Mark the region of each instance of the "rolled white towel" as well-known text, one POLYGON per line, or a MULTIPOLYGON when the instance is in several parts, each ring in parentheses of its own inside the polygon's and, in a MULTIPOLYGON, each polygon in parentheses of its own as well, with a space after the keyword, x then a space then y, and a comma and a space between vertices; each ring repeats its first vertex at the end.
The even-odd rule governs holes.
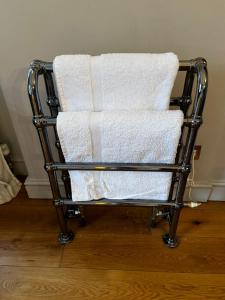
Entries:
MULTIPOLYGON (((57 119, 57 129, 60 141, 66 162, 116 162, 147 163, 174 163, 176 153, 183 121, 183 115, 181 111, 141 111, 135 112, 120 111, 116 112, 60 112, 57 119)), ((72 199, 75 201, 85 201, 95 199, 108 198, 113 199, 144 199, 167 200, 171 181, 171 173, 161 172, 153 172, 89 171, 70 171, 72 191, 72 199)))

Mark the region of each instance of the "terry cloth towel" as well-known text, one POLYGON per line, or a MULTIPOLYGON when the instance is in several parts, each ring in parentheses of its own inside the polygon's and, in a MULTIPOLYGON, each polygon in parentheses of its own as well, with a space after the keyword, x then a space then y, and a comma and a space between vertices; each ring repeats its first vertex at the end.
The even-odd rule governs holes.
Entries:
POLYGON ((66 55, 58 56, 54 59, 53 66, 61 107, 63 111, 102 111, 125 110, 167 110, 169 106, 170 96, 178 70, 179 64, 177 56, 173 53, 155 54, 144 53, 142 54, 103 54, 99 56, 81 55, 66 55))
MULTIPOLYGON (((178 143, 181 132, 181 126, 183 122, 183 116, 182 112, 178 110, 172 111, 140 111, 136 112, 132 111, 102 112, 60 112, 57 119, 57 129, 63 152, 66 162, 116 162, 147 163, 174 163, 178 143)), ((144 172, 100 171, 69 171, 71 180, 72 192, 72 197, 73 201, 82 201, 105 198, 114 199, 144 199, 167 200, 171 181, 171 173, 163 172, 144 172)))

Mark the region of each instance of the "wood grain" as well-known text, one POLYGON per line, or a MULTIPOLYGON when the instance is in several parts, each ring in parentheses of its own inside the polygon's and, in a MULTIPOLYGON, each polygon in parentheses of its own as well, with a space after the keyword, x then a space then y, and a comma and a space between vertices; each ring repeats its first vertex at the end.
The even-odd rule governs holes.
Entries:
POLYGON ((160 238, 142 234, 130 235, 109 234, 93 235, 84 237, 86 234, 79 234, 74 242, 65 248, 61 266, 65 267, 82 268, 112 269, 133 270, 175 272, 206 273, 225 273, 225 238, 198 238, 194 237, 188 238, 183 238, 179 247, 175 249, 169 249, 164 246, 160 238))
POLYGON ((8 232, 8 233, 0 231, 0 266, 4 265, 25 266, 51 266, 58 267, 60 262, 63 249, 57 242, 57 231, 54 231, 51 233, 40 231, 39 233, 35 232, 22 232, 18 233, 18 231, 14 232, 8 232))
POLYGON ((156 229, 149 230, 147 226, 151 212, 149 208, 87 207, 85 210, 88 222, 86 227, 79 227, 74 219, 69 222, 70 227, 76 231, 76 238, 71 244, 64 247, 59 246, 57 239, 58 227, 54 209, 49 200, 34 200, 28 199, 24 190, 9 204, 0 206, 0 300, 73 299, 107 300, 138 299, 142 300, 153 299, 225 299, 225 202, 211 202, 194 209, 183 209, 178 233, 181 238, 180 246, 175 249, 170 249, 164 246, 161 240, 161 235, 167 231, 167 225, 161 221, 156 229))
POLYGON ((225 275, 171 273, 151 272, 142 272, 114 270, 104 270, 72 269, 60 268, 56 270, 53 268, 26 268, 20 267, 16 268, 10 267, 2 267, 0 271, 0 293, 1 299, 35 300, 38 299, 60 300, 64 299, 91 300, 118 300, 127 299, 131 300, 164 299, 176 299, 180 300, 187 299, 200 300, 207 299, 211 300, 220 299, 225 299, 225 275))

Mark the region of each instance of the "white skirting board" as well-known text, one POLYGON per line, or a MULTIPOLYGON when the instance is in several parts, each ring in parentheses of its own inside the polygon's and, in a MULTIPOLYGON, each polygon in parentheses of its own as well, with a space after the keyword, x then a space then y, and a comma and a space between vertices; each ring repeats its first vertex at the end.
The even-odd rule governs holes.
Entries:
MULTIPOLYGON (((220 201, 225 201, 225 181, 210 181, 206 183, 195 183, 195 184, 191 189, 191 201, 201 202, 205 202, 209 200, 220 201)), ((41 180, 33 179, 28 177, 25 182, 26 191, 27 191, 29 198, 47 199, 51 199, 52 195, 49 182, 45 179, 41 180)), ((185 201, 189 200, 189 187, 186 188, 185 197, 185 201)), ((60 183, 60 187, 62 187, 63 183, 60 183)))
POLYGON ((29 198, 40 199, 50 199, 52 198, 52 194, 50 186, 49 181, 44 179, 43 180, 37 179, 38 180, 33 179, 28 176, 24 184, 29 198))

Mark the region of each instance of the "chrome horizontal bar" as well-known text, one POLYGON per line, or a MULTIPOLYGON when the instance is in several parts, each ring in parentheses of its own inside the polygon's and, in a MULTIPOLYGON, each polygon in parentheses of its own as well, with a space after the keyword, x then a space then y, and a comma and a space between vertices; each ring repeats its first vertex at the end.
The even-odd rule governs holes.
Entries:
POLYGON ((62 170, 78 170, 101 171, 126 171, 155 172, 178 172, 176 171, 185 172, 190 170, 180 165, 173 164, 153 163, 112 163, 84 162, 80 163, 74 162, 68 162, 66 163, 47 163, 45 166, 46 171, 50 171, 55 170, 53 171, 62 170))
MULTIPOLYGON (((37 116, 33 117, 33 124, 37 127, 55 126, 56 126, 57 118, 46 116, 37 116)), ((194 118, 196 119, 189 118, 185 118, 184 121, 184 126, 195 126, 199 125, 202 121, 203 120, 199 117, 194 118)))
MULTIPOLYGON (((56 206, 61 205, 93 205, 98 206, 96 205, 102 206, 100 205, 113 206, 140 206, 144 207, 165 206, 169 206, 176 207, 178 204, 173 201, 168 202, 168 201, 159 200, 155 200, 147 199, 149 200, 143 199, 104 199, 85 201, 74 201, 70 199, 57 199, 59 200, 54 200, 54 202, 56 206)), ((182 206, 187 207, 194 208, 199 206, 203 203, 199 202, 187 201, 188 202, 184 202, 182 206)))
MULTIPOLYGON (((51 62, 46 62, 39 60, 34 60, 31 65, 32 68, 32 66, 37 67, 38 65, 39 69, 39 72, 43 73, 45 69, 45 71, 53 72, 53 63, 51 62)), ((186 60, 180 60, 179 63, 179 71, 186 71, 195 66, 197 62, 201 60, 201 58, 196 58, 198 59, 186 60)))
POLYGON ((170 202, 161 200, 154 200, 148 199, 150 200, 138 199, 104 199, 85 201, 73 201, 70 199, 58 199, 60 200, 55 200, 55 205, 97 205, 102 206, 100 205, 117 206, 144 206, 142 207, 151 206, 176 206, 175 202, 170 202))

